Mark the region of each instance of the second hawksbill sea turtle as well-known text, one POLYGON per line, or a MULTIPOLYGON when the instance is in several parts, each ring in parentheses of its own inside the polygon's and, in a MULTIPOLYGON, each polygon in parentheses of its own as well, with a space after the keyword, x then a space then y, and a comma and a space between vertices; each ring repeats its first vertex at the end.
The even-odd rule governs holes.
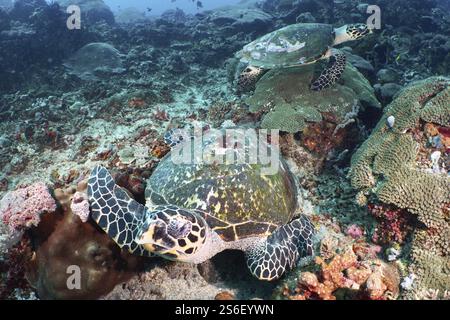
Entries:
POLYGON ((345 55, 332 48, 334 46, 349 41, 358 40, 372 31, 366 24, 351 24, 336 28, 329 24, 311 23, 299 23, 290 25, 274 31, 261 37, 246 45, 243 49, 236 53, 236 57, 240 59, 241 61, 249 65, 239 77, 238 86, 242 88, 253 86, 264 73, 267 69, 294 67, 300 67, 306 65, 311 64, 323 59, 329 59, 329 66, 323 70, 319 77, 311 83, 311 89, 315 91, 319 91, 331 86, 339 79, 345 69, 346 61, 345 55))
MULTIPOLYGON (((223 250, 236 249, 245 251, 248 267, 253 275, 262 280, 273 280, 278 278, 294 266, 300 258, 313 254, 313 242, 314 228, 308 217, 299 214, 297 185, 293 176, 284 160, 278 157, 279 170, 272 175, 261 175, 261 162, 253 163, 248 162, 221 163, 188 163, 176 164, 169 153, 159 164, 147 182, 146 191, 146 206, 142 205, 129 196, 127 192, 116 184, 106 168, 99 166, 93 169, 88 185, 88 190, 92 217, 105 232, 121 247, 134 253, 146 256, 157 255, 171 260, 195 263, 204 262, 223 250)), ((197 151, 204 151, 217 136, 214 132, 204 138, 197 151)), ((235 152, 239 158, 244 149, 232 147, 229 151, 235 152)), ((182 143, 191 143, 187 138, 182 143)))

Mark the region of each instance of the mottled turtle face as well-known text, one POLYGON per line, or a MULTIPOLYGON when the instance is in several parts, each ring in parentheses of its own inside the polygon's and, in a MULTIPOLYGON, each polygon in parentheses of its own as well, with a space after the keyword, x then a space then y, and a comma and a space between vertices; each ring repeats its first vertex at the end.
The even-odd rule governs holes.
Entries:
POLYGON ((361 38, 371 32, 371 31, 366 24, 348 24, 346 30, 348 36, 349 36, 351 40, 356 40, 361 38))
POLYGON ((208 228, 205 221, 199 214, 173 206, 162 206, 156 208, 145 222, 138 233, 136 242, 144 246, 149 251, 167 259, 186 262, 191 261, 193 256, 200 250, 205 243, 208 228))

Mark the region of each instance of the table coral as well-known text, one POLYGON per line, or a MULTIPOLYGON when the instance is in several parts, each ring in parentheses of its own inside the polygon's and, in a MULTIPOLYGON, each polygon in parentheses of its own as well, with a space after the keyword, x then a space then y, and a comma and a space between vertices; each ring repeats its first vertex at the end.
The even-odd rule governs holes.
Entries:
MULTIPOLYGON (((372 200, 380 202, 384 205, 390 205, 393 210, 403 210, 413 217, 417 218, 417 222, 412 226, 414 230, 410 257, 411 261, 410 272, 417 275, 411 290, 404 293, 404 298, 413 298, 416 294, 430 289, 442 291, 450 286, 448 270, 450 264, 449 249, 450 238, 449 217, 450 191, 450 177, 448 173, 449 153, 445 145, 433 143, 429 138, 444 136, 450 125, 450 78, 435 77, 416 82, 402 90, 394 101, 386 108, 380 121, 370 136, 354 154, 351 164, 350 177, 353 187, 372 200), (395 124, 390 128, 386 122, 389 116, 395 116, 395 124), (433 157, 439 151, 440 157, 433 157)), ((403 217, 398 220, 392 219, 388 226, 393 241, 403 240, 406 225, 403 217)), ((389 213, 385 211, 384 216, 389 213)))
POLYGON ((309 123, 316 123, 324 120, 324 116, 327 112, 326 120, 338 125, 348 120, 345 115, 352 113, 356 101, 377 108, 381 107, 375 97, 373 90, 367 81, 353 66, 348 65, 343 75, 341 84, 336 85, 319 93, 309 90, 311 80, 314 76, 314 66, 305 66, 301 68, 295 68, 269 71, 258 81, 254 94, 246 100, 250 107, 250 112, 259 112, 264 108, 267 112, 262 121, 262 127, 268 129, 276 129, 293 133, 304 130, 309 123))

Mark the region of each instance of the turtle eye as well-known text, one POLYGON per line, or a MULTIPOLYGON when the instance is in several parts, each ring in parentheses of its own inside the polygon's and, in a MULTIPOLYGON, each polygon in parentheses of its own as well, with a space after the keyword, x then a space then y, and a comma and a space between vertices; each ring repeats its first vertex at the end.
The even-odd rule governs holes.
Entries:
POLYGON ((189 221, 185 219, 179 220, 181 219, 172 219, 169 223, 167 227, 167 231, 169 235, 176 239, 185 238, 190 232, 192 228, 192 223, 189 221))

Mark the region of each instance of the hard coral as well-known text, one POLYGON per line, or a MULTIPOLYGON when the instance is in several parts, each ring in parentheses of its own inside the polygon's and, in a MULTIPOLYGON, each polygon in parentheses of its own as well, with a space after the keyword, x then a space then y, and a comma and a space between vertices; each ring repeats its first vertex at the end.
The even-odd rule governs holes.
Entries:
POLYGON ((303 300, 308 299, 333 300, 344 298, 360 298, 377 300, 382 299, 390 299, 398 297, 398 290, 400 279, 398 271, 396 267, 385 263, 377 258, 363 259, 356 254, 354 247, 348 247, 341 253, 336 255, 328 262, 322 258, 317 257, 315 262, 320 271, 316 272, 302 272, 296 285, 293 291, 289 288, 285 287, 282 294, 289 299, 303 300))
POLYGON ((37 226, 41 219, 41 215, 45 212, 54 212, 56 209, 56 204, 47 187, 44 183, 39 182, 27 187, 20 188, 5 195, 0 202, 0 219, 9 229, 11 236, 17 236, 22 235, 23 231, 33 226, 37 226))
MULTIPOLYGON (((307 66, 300 68, 295 68, 279 70, 272 70, 265 74, 257 84, 255 93, 245 101, 250 105, 250 112, 259 112, 263 109, 269 109, 262 121, 262 127, 268 129, 276 129, 293 133, 304 130, 309 123, 316 123, 324 120, 324 113, 333 114, 333 124, 338 125, 347 120, 345 115, 352 113, 355 102, 359 103, 363 102, 372 107, 376 108, 380 106, 368 81, 352 66, 348 64, 342 79, 343 84, 338 84, 319 93, 311 91, 309 87, 310 82, 314 75, 314 66, 307 66)), ((327 122, 332 119, 328 116, 327 122)))
MULTIPOLYGON (((411 290, 404 293, 404 298, 413 298, 419 292, 434 290, 442 290, 450 287, 450 279, 448 272, 450 261, 449 251, 450 243, 450 231, 448 222, 450 198, 450 176, 444 172, 448 172, 449 153, 436 143, 428 143, 423 137, 435 137, 448 132, 450 121, 450 78, 434 77, 412 84, 403 90, 385 110, 382 118, 366 142, 357 150, 352 159, 350 175, 352 185, 362 194, 370 196, 387 205, 392 205, 416 217, 418 221, 414 226, 409 273, 418 275, 412 286, 411 290), (389 116, 395 116, 395 123, 391 128, 386 124, 389 116), (443 156, 436 158, 436 154, 443 156)), ((391 216, 391 221, 386 225, 392 237, 404 240, 404 218, 391 216)))

